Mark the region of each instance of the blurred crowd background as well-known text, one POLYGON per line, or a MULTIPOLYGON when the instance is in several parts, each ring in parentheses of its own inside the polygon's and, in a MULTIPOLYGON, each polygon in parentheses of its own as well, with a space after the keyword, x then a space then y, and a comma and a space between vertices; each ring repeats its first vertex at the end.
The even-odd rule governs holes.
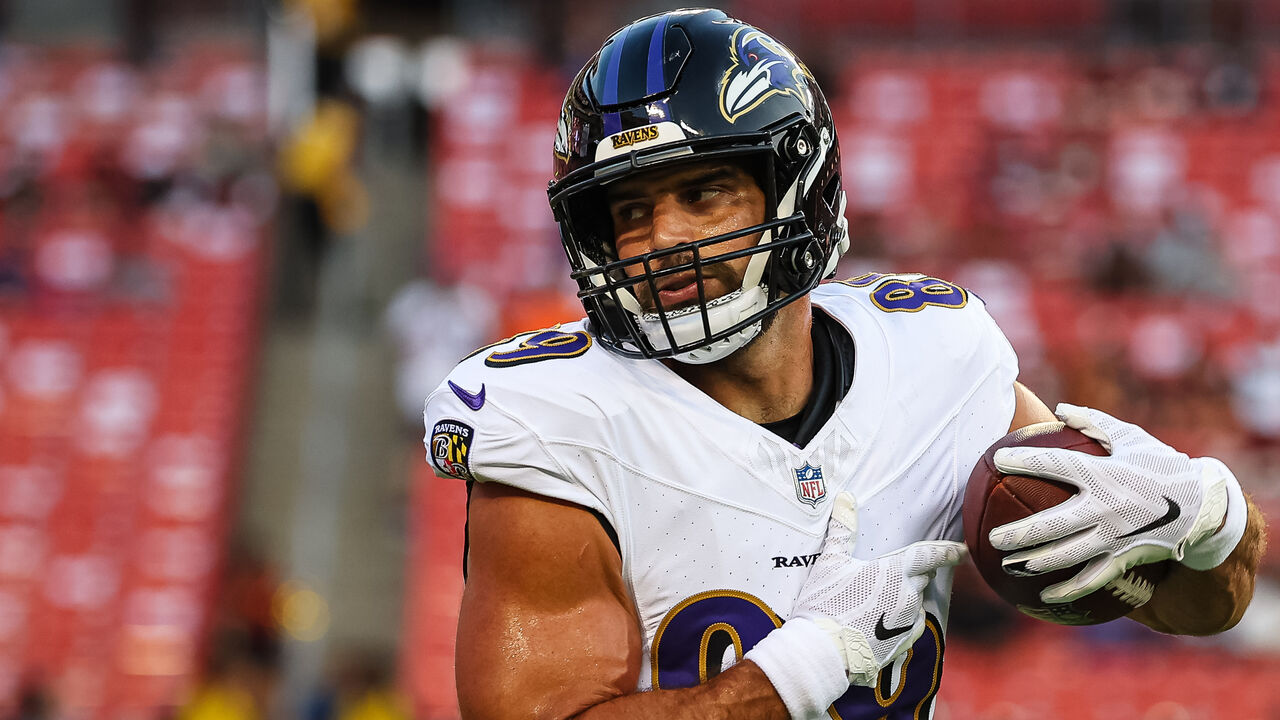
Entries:
MULTIPOLYGON (((456 717, 451 653, 461 579, 463 487, 433 478, 422 458, 422 399, 466 352, 504 336, 581 316, 545 197, 557 111, 568 80, 614 27, 672 4, 493 0, 0 0, 0 717, 369 720, 456 717)), ((841 141, 853 243, 842 276, 873 270, 929 272, 967 286, 984 298, 1019 352, 1025 382, 1051 404, 1063 400, 1106 408, 1189 452, 1225 458, 1258 504, 1280 519, 1280 1, 1263 0, 738 0, 721 6, 775 34, 809 63, 831 101, 841 141)), ((1280 719, 1280 550, 1271 550, 1251 610, 1238 629, 1209 640, 1161 637, 1127 621, 1083 629, 1061 629, 1021 617, 961 573, 937 718, 1280 719)))

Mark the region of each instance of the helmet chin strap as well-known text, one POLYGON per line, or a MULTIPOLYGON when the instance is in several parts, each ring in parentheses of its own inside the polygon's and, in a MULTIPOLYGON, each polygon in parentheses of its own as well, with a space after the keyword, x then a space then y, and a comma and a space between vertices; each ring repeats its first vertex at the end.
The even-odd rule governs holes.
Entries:
MULTIPOLYGON (((706 314, 712 333, 723 331, 766 306, 768 295, 766 286, 758 284, 750 288, 741 288, 707 303, 706 314)), ((673 356, 675 360, 690 364, 707 364, 724 358, 747 344, 758 335, 763 323, 758 321, 725 338, 673 356)), ((692 343, 704 337, 703 314, 699 305, 666 314, 666 322, 677 345, 692 343)), ((658 313, 646 313, 639 318, 640 327, 657 349, 671 348, 658 313)))

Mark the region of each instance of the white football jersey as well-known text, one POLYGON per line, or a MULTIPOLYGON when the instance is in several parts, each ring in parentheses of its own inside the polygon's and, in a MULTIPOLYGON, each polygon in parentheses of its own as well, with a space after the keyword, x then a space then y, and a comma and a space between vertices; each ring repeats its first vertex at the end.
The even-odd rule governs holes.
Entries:
MULTIPOLYGON (((812 293, 813 304, 847 328, 856 346, 853 385, 825 424, 804 448, 795 445, 718 404, 658 361, 627 359, 596 345, 582 322, 516 337, 466 358, 426 401, 427 456, 440 474, 508 485, 589 508, 603 515, 617 533, 624 576, 643 625, 644 665, 638 689, 692 686, 725 669, 786 618, 823 540, 834 496, 845 489, 857 498, 860 519, 855 555, 870 559, 923 539, 961 540, 961 507, 967 475, 985 450, 1006 433, 1013 415, 1016 356, 980 300, 955 285, 919 275, 873 275, 821 286, 812 293)), ((854 687, 832 707, 842 718, 929 717, 939 681, 952 571, 940 571, 925 593, 928 628, 905 661, 885 671, 877 688, 854 687)))

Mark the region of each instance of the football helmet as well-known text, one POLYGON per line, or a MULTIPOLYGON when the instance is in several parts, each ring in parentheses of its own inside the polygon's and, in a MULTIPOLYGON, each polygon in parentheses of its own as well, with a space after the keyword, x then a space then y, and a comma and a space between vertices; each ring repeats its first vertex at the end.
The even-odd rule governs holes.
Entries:
POLYGON ((758 29, 710 8, 674 11, 643 18, 616 31, 573 80, 563 104, 554 145, 554 176, 548 188, 550 204, 593 332, 606 347, 625 356, 707 363, 726 357, 758 336, 766 318, 807 293, 832 272, 848 244, 845 194, 841 186, 838 143, 828 104, 809 70, 780 42, 758 29), (696 161, 740 162, 760 183, 767 204, 763 223, 622 260, 617 256, 606 194, 607 185, 636 174, 696 161), (702 270, 712 263, 749 256, 741 287, 719 297, 706 297, 702 270), (663 309, 656 283, 666 276, 693 271, 699 302, 679 309, 663 309), (761 237, 753 247, 726 252, 714 250, 716 244, 757 234, 761 237), (643 283, 653 307, 643 307, 635 288, 643 283))

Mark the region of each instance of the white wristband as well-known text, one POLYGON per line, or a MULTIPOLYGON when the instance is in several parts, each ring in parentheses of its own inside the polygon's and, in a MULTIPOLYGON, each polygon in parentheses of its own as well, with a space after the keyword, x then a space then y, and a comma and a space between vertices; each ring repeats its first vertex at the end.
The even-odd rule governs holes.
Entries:
POLYGON ((829 706, 848 690, 849 684, 844 660, 829 634, 807 618, 792 618, 771 632, 744 655, 744 659, 752 661, 765 673, 783 701, 791 717, 796 720, 826 717, 829 706))
POLYGON ((1186 547, 1181 563, 1194 570, 1203 571, 1212 569, 1224 562, 1240 541, 1246 528, 1248 508, 1239 482, 1226 466, 1214 458, 1204 458, 1217 464, 1226 477, 1227 507, 1222 527, 1216 532, 1186 547))

